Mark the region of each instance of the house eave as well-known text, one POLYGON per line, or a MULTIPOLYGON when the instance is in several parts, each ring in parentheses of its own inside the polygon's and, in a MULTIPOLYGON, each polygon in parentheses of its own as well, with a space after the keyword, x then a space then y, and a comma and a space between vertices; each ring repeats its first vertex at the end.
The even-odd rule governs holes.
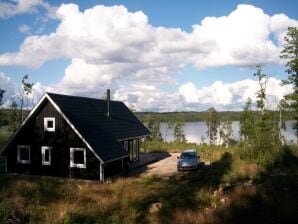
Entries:
POLYGON ((109 163, 123 158, 129 157, 129 155, 125 155, 120 157, 119 157, 109 160, 105 161, 103 164, 109 163))
POLYGON ((145 137, 149 137, 151 135, 149 134, 145 135, 143 135, 131 137, 119 139, 116 140, 121 141, 136 139, 140 139, 145 137))

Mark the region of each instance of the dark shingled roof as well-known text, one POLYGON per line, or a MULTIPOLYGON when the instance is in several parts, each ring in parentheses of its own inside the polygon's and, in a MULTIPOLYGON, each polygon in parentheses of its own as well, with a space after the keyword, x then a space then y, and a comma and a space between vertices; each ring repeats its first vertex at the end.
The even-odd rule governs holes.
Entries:
POLYGON ((48 93, 48 95, 57 105, 68 119, 82 136, 89 144, 103 161, 107 161, 127 155, 127 152, 117 140, 122 139, 145 136, 150 134, 150 132, 136 117, 126 106, 124 103, 116 101, 110 101, 110 117, 106 117, 107 105, 107 101, 98 99, 82 97, 62 95, 58 94, 48 93))

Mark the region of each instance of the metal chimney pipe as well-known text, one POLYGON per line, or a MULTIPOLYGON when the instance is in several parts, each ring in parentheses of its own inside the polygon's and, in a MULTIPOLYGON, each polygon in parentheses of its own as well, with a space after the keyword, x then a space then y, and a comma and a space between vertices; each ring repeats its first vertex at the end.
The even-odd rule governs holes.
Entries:
POLYGON ((107 115, 106 113, 107 117, 110 117, 111 113, 110 115, 111 112, 110 109, 111 111, 110 104, 110 89, 107 89, 107 115))

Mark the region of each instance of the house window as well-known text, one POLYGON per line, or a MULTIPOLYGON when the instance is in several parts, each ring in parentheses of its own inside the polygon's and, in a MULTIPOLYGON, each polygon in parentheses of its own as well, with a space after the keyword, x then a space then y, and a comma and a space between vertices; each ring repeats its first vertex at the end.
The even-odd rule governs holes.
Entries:
POLYGON ((82 168, 86 168, 86 149, 84 148, 70 148, 70 167, 82 168))
POLYGON ((55 130, 55 118, 51 117, 48 117, 44 118, 44 130, 47 131, 54 132, 55 130))
POLYGON ((30 146, 20 145, 18 146, 17 147, 17 163, 26 164, 30 164, 30 146))
POLYGON ((52 147, 46 146, 42 146, 41 150, 42 154, 42 165, 51 165, 51 151, 52 147))
POLYGON ((133 141, 133 161, 139 160, 138 159, 138 141, 139 140, 135 139, 133 141))

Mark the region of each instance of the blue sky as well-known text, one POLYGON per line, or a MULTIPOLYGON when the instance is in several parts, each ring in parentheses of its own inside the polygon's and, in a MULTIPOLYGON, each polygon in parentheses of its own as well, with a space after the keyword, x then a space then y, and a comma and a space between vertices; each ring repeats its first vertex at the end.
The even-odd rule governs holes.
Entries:
POLYGON ((7 90, 5 97, 5 105, 8 106, 13 96, 17 94, 18 86, 23 75, 29 73, 30 80, 36 84, 31 98, 37 99, 46 91, 94 97, 101 97, 106 88, 111 88, 114 99, 121 100, 140 111, 165 111, 204 110, 211 106, 219 110, 238 110, 242 108, 247 97, 255 98, 255 93, 257 86, 253 76, 256 64, 262 64, 264 72, 271 76, 268 92, 268 107, 274 108, 283 95, 292 90, 290 86, 280 87, 279 82, 287 77, 283 63, 278 56, 283 44, 282 40, 288 26, 298 26, 298 1, 287 1, 281 0, 265 1, 156 1, 69 1, 23 0, 15 1, 5 0, 0 3, 0 33, 1 37, 0 54, 0 87, 7 90))

